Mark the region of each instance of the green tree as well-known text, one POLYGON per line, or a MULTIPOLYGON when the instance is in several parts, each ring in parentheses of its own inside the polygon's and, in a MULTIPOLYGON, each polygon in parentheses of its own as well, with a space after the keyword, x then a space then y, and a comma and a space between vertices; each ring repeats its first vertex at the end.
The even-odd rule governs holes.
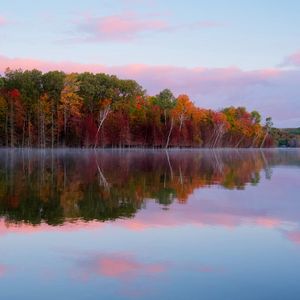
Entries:
POLYGON ((57 120, 58 114, 58 107, 62 90, 63 90, 64 84, 65 73, 58 71, 52 71, 45 73, 42 78, 43 86, 43 90, 45 94, 47 94, 51 103, 51 147, 53 148, 55 144, 55 140, 57 145, 58 143, 59 145, 59 136, 57 120))

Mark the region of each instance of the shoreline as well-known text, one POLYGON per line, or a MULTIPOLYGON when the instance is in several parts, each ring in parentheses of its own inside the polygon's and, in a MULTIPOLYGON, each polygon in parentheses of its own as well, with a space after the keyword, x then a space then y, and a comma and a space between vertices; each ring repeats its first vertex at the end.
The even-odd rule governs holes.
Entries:
POLYGON ((259 150, 259 151, 266 150, 295 150, 300 149, 300 147, 277 147, 255 148, 246 148, 240 147, 242 148, 222 147, 208 148, 202 147, 204 148, 192 147, 171 147, 167 148, 141 147, 111 147, 95 148, 81 147, 83 148, 77 147, 59 147, 53 148, 49 147, 45 148, 25 147, 13 147, 15 148, 7 147, 0 147, 0 151, 6 150, 27 151, 38 151, 40 152, 45 151, 49 152, 50 151, 92 151, 96 152, 103 151, 159 151, 189 151, 187 150, 194 151, 213 151, 217 150, 228 151, 245 151, 250 150, 248 151, 259 150))

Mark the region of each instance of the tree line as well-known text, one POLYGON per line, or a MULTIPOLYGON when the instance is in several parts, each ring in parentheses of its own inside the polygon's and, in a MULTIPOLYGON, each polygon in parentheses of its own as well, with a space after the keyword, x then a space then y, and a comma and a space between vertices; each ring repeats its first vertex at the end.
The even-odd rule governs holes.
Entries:
POLYGON ((13 70, 7 69, 4 75, 0 77, 0 146, 11 147, 102 147, 155 147, 159 148, 178 147, 206 147, 210 148, 221 147, 267 147, 272 146, 273 142, 270 131, 272 124, 270 117, 264 126, 261 123, 261 115, 256 111, 249 112, 243 107, 228 107, 218 111, 197 107, 188 96, 183 94, 175 97, 169 89, 165 89, 155 96, 149 96, 143 88, 134 80, 122 80, 113 75, 109 75, 101 73, 95 74, 87 72, 66 74, 60 71, 52 71, 44 73, 38 70, 13 70))

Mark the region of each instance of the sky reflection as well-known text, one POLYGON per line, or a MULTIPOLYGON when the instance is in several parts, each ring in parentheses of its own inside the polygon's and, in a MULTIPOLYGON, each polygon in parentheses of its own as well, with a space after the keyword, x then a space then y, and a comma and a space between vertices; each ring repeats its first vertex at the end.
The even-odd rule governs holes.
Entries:
POLYGON ((300 154, 299 150, 237 151, 219 151, 214 153, 207 151, 170 151, 167 157, 164 151, 152 152, 126 151, 121 153, 112 151, 87 152, 82 156, 79 151, 57 152, 52 156, 33 153, 19 154, 4 153, 0 161, 1 179, 0 198, 0 238, 1 242, 0 286, 3 298, 22 299, 26 296, 35 299, 47 290, 46 299, 60 298, 91 299, 152 299, 156 298, 197 299, 202 295, 207 299, 294 299, 300 290, 295 278, 300 277, 300 203, 297 196, 300 191, 300 154), (10 289, 12 282, 18 282, 19 289, 10 289))

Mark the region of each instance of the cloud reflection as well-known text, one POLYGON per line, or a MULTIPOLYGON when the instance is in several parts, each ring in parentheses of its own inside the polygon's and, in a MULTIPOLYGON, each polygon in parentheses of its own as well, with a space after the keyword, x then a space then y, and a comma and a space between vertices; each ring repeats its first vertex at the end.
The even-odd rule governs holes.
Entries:
POLYGON ((4 277, 7 272, 7 267, 5 265, 1 265, 0 263, 0 278, 3 277, 4 277))
POLYGON ((84 256, 80 256, 75 258, 76 262, 76 270, 74 273, 76 278, 83 280, 88 280, 99 276, 108 278, 115 279, 122 282, 127 281, 134 281, 143 276, 154 276, 158 275, 167 271, 168 265, 165 263, 159 263, 145 262, 139 259, 135 256, 130 254, 118 253, 114 253, 112 254, 101 254, 84 256))

